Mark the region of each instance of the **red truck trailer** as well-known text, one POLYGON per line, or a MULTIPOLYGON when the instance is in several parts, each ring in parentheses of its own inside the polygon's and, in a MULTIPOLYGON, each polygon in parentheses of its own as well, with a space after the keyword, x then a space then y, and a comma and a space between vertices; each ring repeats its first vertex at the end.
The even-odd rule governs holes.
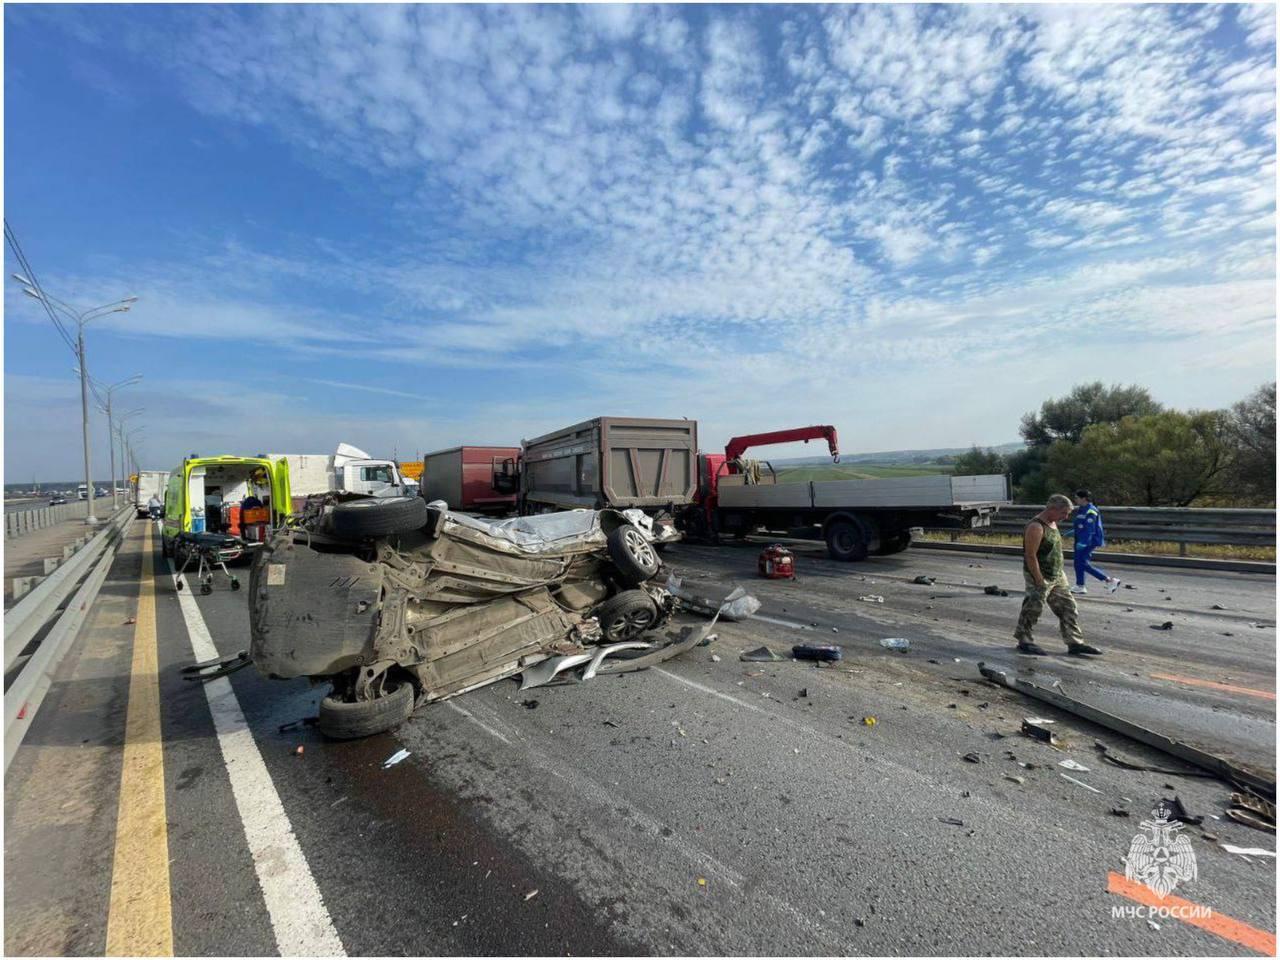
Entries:
POLYGON ((517 465, 521 451, 519 447, 493 446, 461 446, 425 454, 421 481, 421 494, 427 501, 444 500, 451 510, 466 513, 505 514, 516 511, 518 486, 517 465))

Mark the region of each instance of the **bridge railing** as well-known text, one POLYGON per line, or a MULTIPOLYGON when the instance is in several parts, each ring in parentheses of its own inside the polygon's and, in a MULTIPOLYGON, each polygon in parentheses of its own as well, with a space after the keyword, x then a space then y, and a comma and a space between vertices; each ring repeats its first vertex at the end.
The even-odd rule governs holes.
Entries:
MULTIPOLYGON (((1107 541, 1149 541, 1178 543, 1180 555, 1186 555, 1188 544, 1217 544, 1237 546, 1274 547, 1276 543, 1276 511, 1272 509, 1222 508, 1190 508, 1101 506, 1107 541)), ((993 518, 990 527, 969 531, 975 533, 1018 534, 1043 507, 1039 505, 1015 505, 1001 508, 993 518)), ((1068 525, 1063 523, 1064 533, 1068 525)))
MULTIPOLYGON (((87 501, 76 500, 64 504, 27 509, 18 509, 6 507, 4 511, 4 538, 8 540, 70 519, 83 518, 87 515, 87 501)), ((100 517, 111 514, 114 510, 109 495, 105 498, 94 498, 95 509, 100 517)))

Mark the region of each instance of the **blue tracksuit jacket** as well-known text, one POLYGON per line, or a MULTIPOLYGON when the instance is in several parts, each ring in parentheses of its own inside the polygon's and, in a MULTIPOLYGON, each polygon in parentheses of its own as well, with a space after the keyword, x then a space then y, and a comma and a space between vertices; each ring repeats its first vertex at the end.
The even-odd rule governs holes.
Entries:
POLYGON ((1088 503, 1084 508, 1078 508, 1074 522, 1074 544, 1077 549, 1094 549, 1103 547, 1105 543, 1102 517, 1097 507, 1092 503, 1088 503))

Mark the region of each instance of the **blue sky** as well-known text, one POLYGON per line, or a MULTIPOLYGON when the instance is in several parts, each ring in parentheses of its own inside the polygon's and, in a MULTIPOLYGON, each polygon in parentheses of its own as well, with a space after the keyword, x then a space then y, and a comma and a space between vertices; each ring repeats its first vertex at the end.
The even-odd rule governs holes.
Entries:
MULTIPOLYGON (((147 465, 163 469, 187 452, 329 451, 340 441, 400 457, 459 443, 509 443, 598 414, 698 418, 705 449, 735 434, 817 422, 836 423, 848 452, 1008 442, 1023 412, 1087 379, 1140 383, 1175 407, 1223 407, 1275 376, 1275 10, 1274 6, 782 7, 5 6, 5 214, 50 293, 86 306, 134 293, 137 307, 89 326, 90 370, 103 381, 144 374, 122 405, 145 407, 147 465)), ((5 292, 5 480, 76 475, 80 408, 71 359, 48 322, 9 280, 5 292)), ((106 424, 95 421, 96 463, 105 464, 106 424)))

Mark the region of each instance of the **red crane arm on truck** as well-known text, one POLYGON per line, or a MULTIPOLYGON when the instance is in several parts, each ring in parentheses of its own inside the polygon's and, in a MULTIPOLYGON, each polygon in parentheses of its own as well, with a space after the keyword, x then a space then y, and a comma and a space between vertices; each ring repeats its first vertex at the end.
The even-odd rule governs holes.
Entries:
POLYGON ((816 425, 732 438, 725 447, 725 461, 733 461, 748 449, 757 446, 771 445, 795 441, 825 438, 834 461, 839 463, 838 437, 835 427, 830 425, 816 425))

